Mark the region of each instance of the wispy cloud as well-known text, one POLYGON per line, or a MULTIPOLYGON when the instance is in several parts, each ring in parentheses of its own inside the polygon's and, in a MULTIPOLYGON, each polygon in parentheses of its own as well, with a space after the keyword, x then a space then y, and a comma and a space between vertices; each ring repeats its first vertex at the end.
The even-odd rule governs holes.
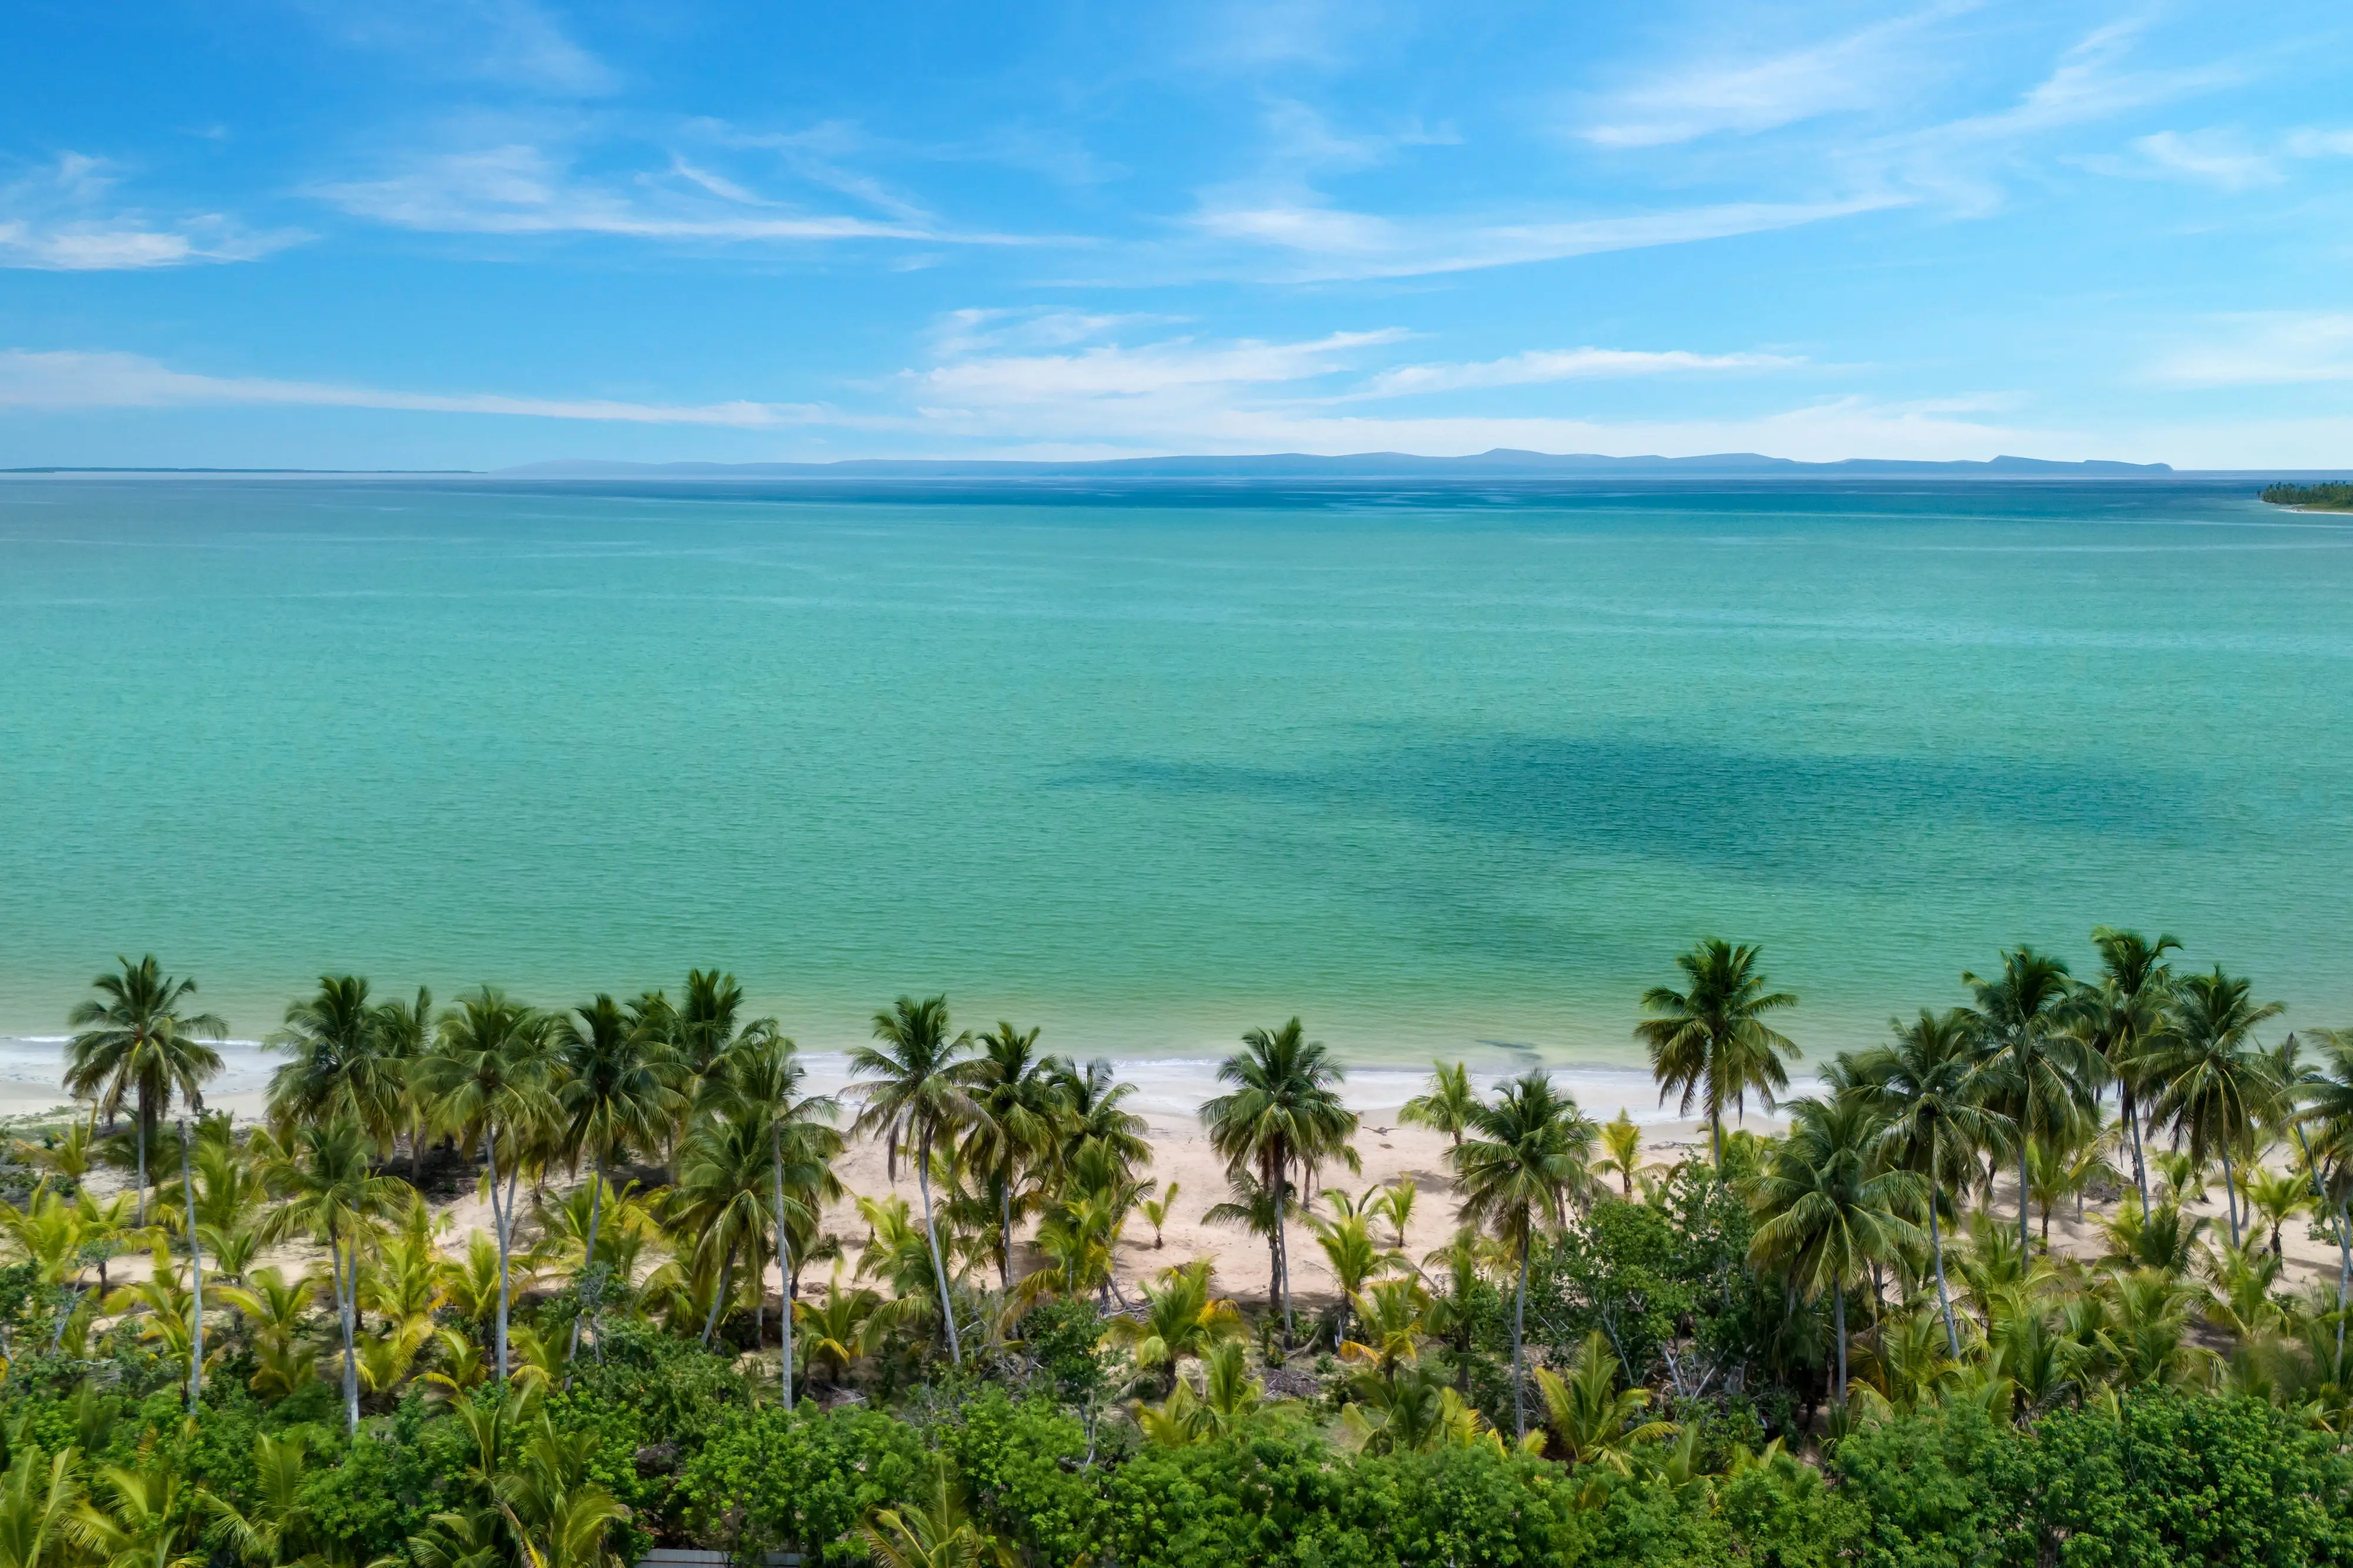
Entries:
POLYGON ((51 270, 124 270, 252 260, 308 237, 297 231, 254 232, 225 215, 208 212, 164 219, 114 201, 120 170, 105 159, 68 152, 47 165, 0 187, 0 267, 51 270))
POLYGON ((1286 252, 1293 259, 1283 276, 1303 281, 1394 278, 1440 274, 1767 232, 1896 205, 1912 199, 1902 195, 1873 194, 1810 202, 1743 202, 1557 221, 1502 221, 1425 216, 1406 220, 1314 205, 1293 204, 1207 206, 1191 216, 1190 226, 1203 237, 1286 252))
POLYGON ((2187 388, 2299 384, 2353 382, 2353 312, 2267 312, 2225 317, 2217 322, 2215 333, 2206 342, 2185 345, 2160 357, 2150 368, 2151 378, 2161 384, 2187 388))
POLYGON ((419 230, 515 235, 598 235, 660 241, 775 242, 882 239, 952 244, 1022 244, 1023 237, 959 231, 922 221, 807 211, 759 196, 744 185, 673 155, 667 169, 618 182, 598 181, 531 143, 511 143, 428 156, 382 178, 322 184, 314 194, 365 218, 419 230))
POLYGON ((1755 353, 1704 354, 1683 351, 1639 351, 1585 347, 1563 351, 1529 351, 1493 361, 1398 366, 1377 374, 1361 388, 1346 395, 1351 399, 1375 399, 1583 379, 1640 377, 1715 372, 1779 370, 1804 364, 1803 358, 1755 353))
POLYGON ((1163 409, 1221 398, 1246 388, 1296 384, 1350 369, 1361 350, 1398 341, 1408 335, 1397 328, 1337 333, 1286 344, 1249 340, 1210 344, 1182 337, 1129 348, 1113 342, 1061 354, 978 354, 903 375, 903 384, 914 399, 928 409, 960 404, 996 411, 1017 405, 1064 407, 1075 403, 1141 402, 1163 409))
POLYGON ((2254 149, 2242 134, 2221 129, 2189 132, 2162 132, 2133 139, 2127 155, 2091 155, 2077 162, 2094 172, 2123 177, 2172 180, 2234 192, 2282 183, 2286 177, 2277 158, 2254 149))
POLYGON ((413 0, 399 5, 353 5, 332 0, 296 0, 295 7, 329 36, 348 46, 394 53, 426 75, 491 82, 535 92, 571 96, 595 96, 611 92, 618 84, 617 74, 574 37, 554 13, 534 0, 413 0))
POLYGON ((334 407, 657 425, 757 428, 851 422, 822 405, 739 401, 701 405, 668 405, 588 398, 542 398, 472 393, 415 393, 354 385, 248 377, 225 377, 174 370, 150 357, 115 352, 0 350, 0 407, 33 411, 242 405, 334 407))
POLYGON ((1902 92, 1920 76, 1926 58, 1922 37, 1935 24, 1971 6, 1947 3, 1840 36, 1775 52, 1746 48, 1677 61, 1590 103, 1576 134, 1603 148, 1644 148, 1683 143, 1717 133, 1756 133, 1838 112, 1876 107, 1902 92))

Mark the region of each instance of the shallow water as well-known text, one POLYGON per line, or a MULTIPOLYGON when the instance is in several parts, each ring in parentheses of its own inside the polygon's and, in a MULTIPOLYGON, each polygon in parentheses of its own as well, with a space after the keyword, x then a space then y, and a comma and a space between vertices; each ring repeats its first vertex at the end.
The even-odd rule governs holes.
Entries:
POLYGON ((944 989, 964 1022, 1042 1022, 1055 1047, 1186 1062, 1294 1012, 1354 1061, 1631 1061, 1636 998, 1702 932, 1763 942, 1772 977, 1801 996, 1789 1031, 1818 1050, 1875 1036, 1891 1013, 1959 1000, 1958 973, 2025 940, 2084 960, 2096 922, 2168 930, 2291 1005, 2290 1024, 2353 1023, 2353 522, 2263 509, 2241 483, 1681 482, 1453 487, 1356 484, 584 486, 453 481, 9 480, 0 485, 0 1034, 53 1037, 90 976, 118 952, 154 951, 249 1036, 322 969, 448 995, 487 980, 550 1004, 680 982, 690 964, 726 965, 808 1046, 838 1050, 891 995, 944 989))

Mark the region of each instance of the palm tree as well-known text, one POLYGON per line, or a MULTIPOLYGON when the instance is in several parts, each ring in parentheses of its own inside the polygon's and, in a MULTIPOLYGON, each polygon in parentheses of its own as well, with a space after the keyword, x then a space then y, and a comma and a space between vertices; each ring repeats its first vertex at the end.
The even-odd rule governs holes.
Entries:
POLYGON ((183 1016, 181 1007, 197 989, 195 980, 164 975, 152 953, 136 964, 120 957, 121 973, 98 975, 91 984, 100 994, 75 1005, 68 1024, 78 1031, 68 1042, 65 1086, 74 1098, 93 1100, 93 1116, 114 1117, 129 1099, 136 1108, 137 1224, 146 1225, 147 1152, 157 1122, 176 1092, 192 1109, 202 1111, 201 1086, 223 1068, 219 1053, 202 1041, 226 1036, 226 1022, 210 1012, 183 1016))
POLYGON ((1963 973, 1977 996, 1970 1021, 1977 1039, 1976 1094, 2002 1110, 2011 1122, 2019 1180, 2019 1234, 2021 1248, 2030 1241, 2028 1147, 2030 1138, 2064 1136, 2072 1122, 2094 1112, 2096 1075, 2105 1066, 2088 1045, 2062 1032, 2070 991, 2067 966, 2061 961, 2023 947, 2002 952, 2000 973, 1989 977, 1963 973))
POLYGON ((331 1120, 339 1110, 349 1110, 371 1137, 388 1149, 398 1132, 404 1087, 402 1066, 388 1048, 385 1010, 369 1003, 369 982, 358 976, 321 976, 315 995, 288 1005, 281 1027, 265 1039, 264 1045, 295 1058, 274 1070, 268 1091, 269 1116, 281 1131, 299 1121, 331 1120))
POLYGON ((1017 1189, 1026 1170, 1052 1155, 1065 1101, 1054 1084, 1056 1058, 1037 1055, 1038 1027, 1023 1031, 1001 1021, 994 1031, 980 1037, 980 1055, 966 1065, 962 1078, 977 1116, 966 1139, 966 1154, 987 1173, 987 1180, 997 1190, 999 1213, 998 1259, 1001 1289, 1010 1290, 1017 1189))
POLYGON ((279 1242, 300 1233, 322 1243, 327 1248, 343 1352, 346 1430, 356 1432, 359 1392, 355 1342, 360 1241, 366 1226, 415 1194, 404 1182, 373 1173, 367 1138, 356 1117, 346 1109, 326 1121, 300 1125, 291 1149, 272 1157, 267 1179, 284 1200, 264 1229, 269 1239, 279 1242))
POLYGON ((1161 1289, 1144 1286, 1145 1304, 1143 1318, 1115 1317, 1108 1327, 1111 1341, 1130 1349, 1139 1369, 1162 1368, 1161 1393, 1165 1399, 1175 1388, 1181 1362, 1205 1355, 1217 1342, 1241 1335, 1245 1327, 1232 1302, 1214 1296, 1210 1283, 1212 1263, 1204 1259, 1166 1270, 1161 1289))
POLYGON ((2138 1103, 2144 1050, 2160 1028, 2172 978, 2163 955, 2180 947, 2178 939, 2163 933, 2153 942, 2137 932, 2099 926, 2092 936, 2102 959, 2102 976, 2096 984, 2081 985, 2068 1005, 2073 1026, 2084 1041, 2101 1055, 2119 1088, 2121 1115, 2130 1141, 2136 1184, 2145 1210, 2149 1197, 2138 1103))
POLYGON ((1242 1036, 1244 1050, 1224 1058, 1217 1076, 1233 1090, 1205 1102, 1198 1110, 1214 1149, 1228 1161, 1229 1176, 1253 1171, 1261 1188, 1271 1195, 1272 1267, 1288 1340, 1293 1324, 1287 1267, 1286 1216, 1292 1206, 1290 1177, 1295 1165, 1311 1184, 1320 1164, 1336 1155, 1356 1163, 1347 1141, 1356 1130, 1359 1118, 1342 1104, 1336 1089, 1345 1076, 1321 1042, 1304 1040, 1300 1018, 1293 1017, 1278 1029, 1252 1028, 1242 1036))
POLYGON ((1266 1239, 1270 1247, 1270 1280, 1268 1311, 1279 1311, 1282 1300, 1282 1262, 1280 1233, 1283 1213, 1277 1207, 1275 1189, 1261 1183, 1256 1174, 1247 1169, 1227 1173, 1230 1197, 1212 1206, 1202 1215, 1205 1224, 1233 1226, 1266 1239))
POLYGON ((423 1159, 429 1131, 429 1102, 418 1094, 415 1079, 417 1063, 432 1046, 434 1009, 430 989, 419 985, 411 1002, 389 1001, 380 1005, 378 1028, 384 1055, 396 1064, 399 1074, 400 1111, 404 1131, 408 1139, 412 1185, 421 1182, 423 1159))
POLYGON ((2187 1134, 2191 1159, 2201 1163, 2211 1152, 2221 1154, 2232 1247, 2241 1245, 2241 1230, 2232 1150, 2251 1139, 2255 1127, 2279 1105, 2283 1094, 2269 1060, 2253 1043, 2253 1027, 2284 1011, 2279 1004, 2254 1005, 2248 979, 2229 976, 2218 964, 2211 973, 2187 975, 2177 982, 2162 1030, 2149 1047, 2147 1064, 2153 1121, 2169 1124, 2177 1140, 2187 1134))
POLYGON ((1621 1180, 1621 1196, 1631 1201, 1635 1175, 1644 1169, 1641 1162, 1641 1131, 1622 1107, 1618 1117, 1599 1128, 1599 1137, 1609 1153, 1593 1166, 1596 1173, 1615 1174, 1621 1180))
POLYGON ((2348 1176, 2353 1176, 2353 1030, 2318 1030, 2321 1064, 2301 1069, 2283 1089, 2293 1110, 2288 1125, 2295 1131, 2316 1201, 2334 1208, 2340 1252, 2340 1278, 2337 1296, 2338 1351, 2342 1353, 2346 1309, 2353 1289, 2353 1232, 2346 1195, 2348 1176), (2318 1129, 2324 1144, 2316 1157, 2306 1129, 2318 1129))
POLYGON ((885 1141, 886 1175, 895 1184, 898 1158, 903 1147, 913 1144, 927 1240, 952 1362, 961 1365, 960 1339, 933 1208, 930 1178, 934 1144, 976 1116, 972 1101, 958 1080, 957 1068, 972 1043, 969 1034, 950 1035, 951 1023, 944 995, 917 1000, 902 994, 892 1009, 875 1014, 872 1031, 879 1046, 860 1046, 849 1053, 852 1075, 872 1080, 850 1086, 865 1107, 852 1127, 853 1135, 881 1134, 885 1141))
POLYGON ((556 1054, 563 1079, 555 1100, 564 1122, 564 1142, 575 1166, 581 1153, 587 1153, 592 1164, 591 1209, 583 1252, 584 1299, 575 1311, 565 1357, 567 1363, 576 1356, 584 1321, 595 1314, 604 1282, 598 1273, 597 1239, 607 1163, 632 1146, 653 1146, 683 1099, 671 1086, 672 1068, 609 994, 599 993, 593 1001, 575 1009, 575 1020, 564 1026, 556 1054))
POLYGON ((515 1218, 514 1205, 525 1143, 556 1115, 548 1083, 553 1067, 550 1019, 486 985, 441 1018, 437 1049, 417 1063, 419 1089, 435 1103, 439 1119, 469 1140, 479 1136, 483 1147, 499 1263, 500 1284, 495 1323, 496 1370, 501 1383, 508 1376, 511 1259, 515 1218), (501 1144, 507 1148, 509 1162, 503 1202, 500 1188, 501 1144))
POLYGON ((1582 1194, 1590 1179, 1587 1167, 1599 1134, 1593 1123, 1580 1112, 1573 1098, 1556 1089, 1547 1073, 1536 1070, 1500 1086, 1494 1102, 1480 1105, 1471 1117, 1471 1136, 1450 1154, 1461 1194, 1459 1215, 1465 1226, 1493 1228, 1517 1256, 1518 1281, 1513 1328, 1514 1396, 1518 1437, 1526 1435, 1525 1317, 1532 1245, 1537 1230, 1564 1225, 1567 1199, 1582 1194))
POLYGON ((1915 1023, 1894 1022, 1894 1044, 1867 1054, 1856 1066, 1861 1081, 1855 1090, 1884 1121, 1877 1134, 1877 1154, 1889 1167, 1915 1173, 1926 1181, 1930 1245, 1949 1352, 1957 1361, 1961 1353, 1946 1268, 1939 1215, 1947 1190, 1958 1194, 1977 1173, 1978 1151, 1997 1147, 2010 1134, 2008 1121, 1976 1099, 1973 1034, 1968 1016, 1957 1008, 1937 1016, 1923 1008, 1915 1023))
POLYGON ((1723 1114, 1729 1104, 1745 1115, 1747 1096, 1753 1089, 1768 1113, 1788 1081, 1781 1058, 1799 1055, 1796 1045, 1764 1021, 1765 1014, 1795 1005, 1797 998, 1790 993, 1770 992, 1757 966, 1761 949, 1709 937, 1674 961, 1686 975, 1686 991, 1654 986, 1644 994, 1641 1005, 1654 1016, 1636 1026, 1636 1034, 1647 1046, 1663 1104, 1669 1093, 1680 1092, 1680 1113, 1688 1117, 1696 1102, 1708 1119, 1715 1166, 1723 1169, 1723 1114))
POLYGON ((1146 1120, 1125 1108, 1125 1102, 1135 1093, 1135 1085, 1120 1081, 1111 1061, 1097 1058, 1082 1066, 1067 1058, 1051 1058, 1050 1083, 1061 1099, 1061 1146, 1058 1159, 1063 1172, 1076 1165, 1089 1148, 1100 1149, 1124 1172, 1153 1158, 1146 1120))
POLYGON ((796 1228, 814 1231, 820 1203, 839 1199, 844 1191, 832 1168, 844 1145, 840 1134, 828 1124, 839 1110, 832 1097, 800 1095, 805 1071, 791 1039, 775 1035, 740 1049, 730 1078, 725 1110, 731 1120, 749 1122, 765 1132, 770 1165, 775 1255, 780 1270, 781 1320, 781 1379, 783 1408, 792 1409, 793 1310, 797 1268, 790 1239, 796 1228))
POLYGON ((1451 1136, 1455 1146, 1460 1145, 1470 1124, 1470 1115, 1478 1103, 1478 1096, 1470 1080, 1466 1063, 1457 1062, 1451 1066, 1433 1059, 1430 1090, 1407 1101, 1398 1111, 1399 1121, 1412 1125, 1420 1125, 1451 1136))
POLYGON ((0 1476, 0 1568, 56 1568, 73 1560, 75 1510, 81 1499, 80 1454, 71 1447, 51 1457, 27 1443, 16 1448, 6 1472, 0 1476))
POLYGON ((1798 1295, 1811 1302, 1827 1291, 1833 1298, 1839 1400, 1845 1402, 1849 1390, 1845 1289, 1876 1266, 1892 1263, 1926 1238, 1901 1213, 1923 1200, 1925 1182, 1913 1172, 1888 1168, 1877 1154, 1881 1126, 1873 1108, 1856 1098, 1799 1100, 1790 1105, 1791 1131, 1771 1146, 1765 1167, 1753 1182, 1749 1199, 1760 1220, 1749 1251, 1752 1266, 1782 1271, 1798 1295))
POLYGON ((871 1509, 859 1525, 859 1533, 879 1568, 1010 1568, 1018 1560, 1014 1552, 972 1517, 963 1491, 944 1455, 934 1457, 921 1502, 871 1509))
POLYGON ((1569 1465, 1603 1464, 1622 1475, 1630 1473, 1633 1446, 1672 1436, 1677 1428, 1672 1421, 1642 1418, 1651 1394, 1639 1386, 1619 1387, 1621 1362, 1599 1330, 1590 1330, 1572 1359, 1566 1379, 1540 1367, 1535 1374, 1546 1411, 1548 1428, 1559 1441, 1558 1459, 1569 1465))

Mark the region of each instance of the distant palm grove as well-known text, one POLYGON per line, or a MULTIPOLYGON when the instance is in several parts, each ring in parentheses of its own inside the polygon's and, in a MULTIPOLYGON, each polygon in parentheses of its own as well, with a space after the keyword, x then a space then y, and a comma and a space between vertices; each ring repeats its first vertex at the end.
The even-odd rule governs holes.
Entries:
POLYGON ((1820 1092, 1788 1099, 1797 998, 1770 985, 1757 948, 1705 940, 1641 998, 1636 1026, 1665 1102, 1702 1128, 1681 1160, 1654 1163, 1630 1119, 1599 1122, 1540 1069, 1487 1087, 1447 1062, 1401 1113, 1445 1147, 1442 1191, 1350 1184, 1360 1131, 1338 1063, 1293 1020, 1244 1032, 1199 1117, 1228 1190, 1187 1194, 1149 1176, 1154 1150, 1113 1065, 1054 1054, 1030 1027, 959 1028, 944 997, 903 997, 876 1015, 841 1102, 807 1093, 794 1042, 717 970, 666 992, 545 1010, 485 988, 446 1005, 334 975, 287 1007, 259 1125, 204 1109, 226 1025, 151 956, 102 975, 70 1015, 64 1078, 75 1113, 19 1120, 0 1205, 0 1568, 599 1568, 690 1545, 748 1564, 1641 1564, 2106 1565, 2352 1563, 2353 1031, 2284 1031, 2245 978, 2183 963, 2173 938, 2100 929, 2082 967, 2021 947, 1963 976, 1952 1006, 1898 1018, 1883 1046, 1814 1064, 1820 1092), (1257 1238, 1248 1281, 1153 1252, 1180 1211, 1257 1238), (890 1190, 850 1194, 837 1173, 852 1139, 881 1152, 890 1190), (1451 1239, 1415 1258, 1407 1227, 1451 1202, 1451 1239), (1322 1258, 1336 1293, 1294 1291, 1296 1246, 1322 1258), (2337 1261, 2293 1289, 2284 1239, 2337 1261), (1787 1123, 1772 1137, 1738 1125, 1752 1110, 1787 1123))

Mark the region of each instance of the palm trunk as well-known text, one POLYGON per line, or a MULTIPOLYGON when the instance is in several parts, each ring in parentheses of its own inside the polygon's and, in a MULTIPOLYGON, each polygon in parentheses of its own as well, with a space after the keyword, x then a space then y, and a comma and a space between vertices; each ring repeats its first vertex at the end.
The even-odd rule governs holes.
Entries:
POLYGON ((2232 1247, 2234 1250, 2242 1246, 2241 1227, 2235 1193, 2233 1167, 2227 1137, 2222 1142, 2221 1150, 2225 1179, 2226 1195, 2226 1210, 2229 1219, 2232 1247))
POLYGON ((939 1304, 954 1365, 961 1365, 960 1341, 934 1216, 928 1177, 928 1157, 932 1141, 931 1130, 927 1125, 920 1140, 917 1170, 925 1224, 939 1296, 939 1304))
POLYGON ((1010 1292, 1010 1258, 1012 1241, 1012 1226, 1010 1203, 1012 1173, 1009 1164, 1000 1178, 1000 1203, 1001 1212, 1000 1288, 1002 1291, 1010 1292))
POLYGON ((503 1384, 509 1374, 509 1237, 507 1223, 501 1207, 494 1127, 485 1127, 486 1159, 499 1267, 499 1285, 495 1318, 495 1361, 497 1379, 503 1384))
POLYGON ((1517 1438, 1525 1440, 1526 1434, 1525 1398, 1525 1367, 1524 1346, 1525 1308, 1531 1253, 1530 1237, 1524 1235, 1521 1244, 1521 1255, 1513 1332, 1514 1401, 1517 1438))
POLYGON ((1278 1167, 1275 1184, 1275 1217, 1278 1263, 1281 1284, 1285 1343, 1288 1347, 1295 1332, 1292 1296, 1288 1269, 1287 1226, 1287 1168, 1278 1167))
MULTIPOLYGON (((2343 1359, 2346 1330, 2345 1321, 2348 1292, 2353 1290, 2353 1233, 2348 1233, 2347 1206, 2340 1202, 2337 1206, 2338 1218, 2337 1237, 2341 1259, 2337 1335, 2337 1348, 2340 1366, 2343 1359)), ((2325 1205, 2328 1199, 2301 1123, 2294 1123, 2298 1143, 2303 1152, 2316 1199, 2325 1205)))
POLYGON ((2144 1216, 2148 1211, 2148 1194, 2145 1157, 2135 1095, 2128 1083, 2120 1083, 2121 1110, 2130 1138, 2135 1178, 2144 1216))
POLYGON ((1842 1279, 1833 1278, 1834 1314, 1837 1342, 1837 1374, 1840 1404, 1842 1407, 1847 1404, 1849 1394, 1848 1342, 1842 1279))
POLYGON ((1961 1356, 1955 1319, 1950 1299, 1937 1215, 1937 1194, 1932 1190, 1929 1206, 1929 1226, 1940 1304, 1948 1337, 1948 1349, 1953 1359, 1957 1362, 1961 1356))
POLYGON ((190 1408, 193 1415, 201 1400, 204 1352, 203 1294, 203 1263, 196 1226, 196 1215, 189 1162, 187 1132, 185 1119, 179 1124, 184 1194, 186 1205, 188 1240, 191 1253, 192 1322, 192 1347, 189 1394, 190 1408))
POLYGON ((783 1408, 788 1412, 793 1408, 793 1302, 791 1254, 788 1240, 781 1158, 781 1131, 772 1124, 772 1161, 776 1221, 776 1248, 780 1278, 780 1373, 783 1408))
POLYGON ((138 1097, 135 1129, 137 1184, 136 1224, 143 1230, 147 1222, 147 1162, 148 1127, 151 1112, 148 1092, 142 1089, 138 1097))
POLYGON ((1716 1173, 1720 1178, 1724 1172, 1724 1159, 1723 1138, 1720 1112, 1711 1109, 1710 1124, 1712 1153, 1716 1173))
MULTIPOLYGON (((596 1249, 601 1216, 601 1194, 605 1183, 603 1159, 601 1150, 594 1159, 592 1175, 592 1206, 584 1258, 583 1277, 596 1279, 596 1249)), ((565 1359, 567 1367, 575 1358, 581 1340, 582 1324, 588 1314, 586 1302, 577 1305, 565 1359)), ((601 1300, 602 1283, 600 1279, 595 1288, 601 1300)))
POLYGON ((721 1276, 717 1283, 712 1307, 700 1342, 707 1348, 712 1342, 715 1329, 732 1287, 732 1276, 734 1264, 734 1250, 731 1247, 724 1256, 721 1276))
POLYGON ((2020 1131, 2019 1161, 2019 1236, 2022 1258, 2031 1257, 2031 1237, 2030 1226, 2030 1212, 2028 1148, 2028 1136, 2022 1125, 2020 1131))
POLYGON ((335 1298, 343 1348, 343 1380, 348 1433, 355 1434, 358 1419, 357 1384, 355 1352, 355 1328, 351 1293, 346 1289, 357 1259, 354 1255, 349 1261, 353 1268, 346 1268, 338 1228, 331 1225, 328 1235, 331 1267, 331 1283, 335 1298))

